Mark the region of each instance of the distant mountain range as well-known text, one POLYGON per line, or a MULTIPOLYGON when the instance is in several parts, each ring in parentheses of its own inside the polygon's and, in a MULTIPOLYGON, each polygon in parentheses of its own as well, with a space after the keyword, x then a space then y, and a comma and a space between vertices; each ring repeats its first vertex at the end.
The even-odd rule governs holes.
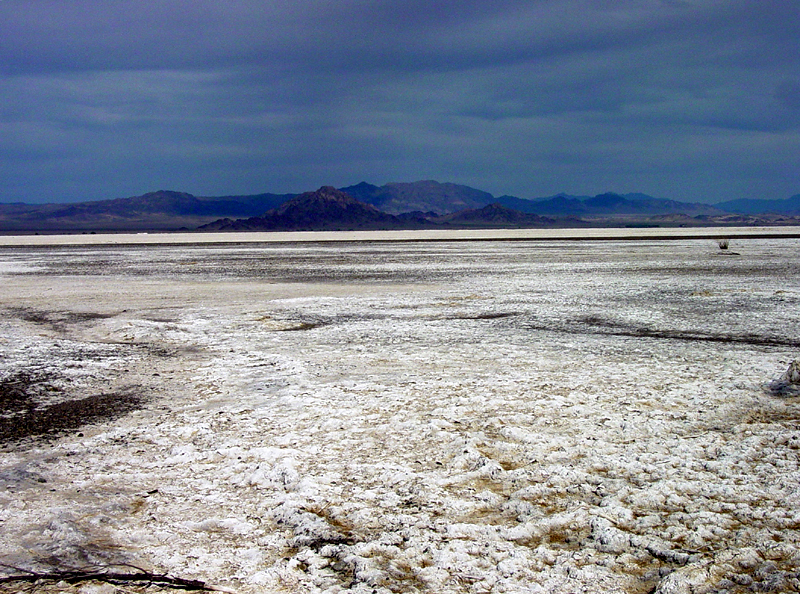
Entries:
POLYGON ((714 205, 721 210, 733 213, 755 215, 765 213, 779 214, 796 216, 800 214, 800 193, 789 198, 781 200, 765 200, 741 199, 726 201, 714 205))
POLYGON ((292 198, 294 194, 265 194, 200 198, 184 192, 168 191, 155 191, 136 197, 65 204, 28 205, 20 203, 0 204, 0 232, 16 232, 119 231, 173 230, 180 228, 192 229, 221 217, 242 217, 255 216, 279 205, 292 198))
POLYGON ((800 194, 781 200, 734 200, 714 204, 688 203, 656 198, 647 195, 606 193, 593 196, 558 195, 535 199, 501 196, 496 198, 489 193, 463 185, 426 180, 412 183, 393 183, 377 186, 365 182, 339 189, 328 187, 300 194, 269 194, 211 197, 197 197, 184 192, 158 191, 136 197, 66 204, 0 204, 0 233, 65 232, 95 232, 197 230, 383 229, 492 227, 617 226, 800 225, 800 194))
POLYGON ((642 194, 621 195, 613 193, 605 193, 592 197, 580 197, 561 194, 548 198, 524 201, 513 197, 502 197, 497 201, 507 206, 528 212, 558 216, 569 216, 590 217, 597 216, 606 217, 616 215, 644 215, 648 216, 677 213, 685 214, 689 216, 722 214, 719 209, 707 204, 687 203, 655 198, 642 194))
POLYGON ((203 231, 304 230, 379 229, 401 227, 401 220, 397 217, 379 210, 373 206, 358 200, 346 193, 331 187, 323 187, 314 192, 307 192, 294 197, 277 207, 268 211, 262 216, 235 220, 224 218, 200 227, 203 231))
POLYGON ((495 203, 476 209, 467 209, 445 215, 439 215, 432 211, 424 212, 419 211, 407 212, 395 215, 384 212, 372 205, 355 198, 348 192, 331 187, 323 187, 316 191, 300 194, 261 216, 235 220, 224 218, 200 227, 199 231, 254 231, 277 230, 365 230, 388 229, 417 229, 451 227, 520 227, 553 226, 555 220, 510 209, 495 203))
POLYGON ((481 208, 496 201, 494 197, 489 193, 466 186, 450 183, 441 183, 429 180, 410 183, 390 183, 380 187, 364 182, 340 189, 361 201, 370 204, 383 211, 392 214, 400 214, 408 212, 432 212, 447 214, 469 209, 481 208))

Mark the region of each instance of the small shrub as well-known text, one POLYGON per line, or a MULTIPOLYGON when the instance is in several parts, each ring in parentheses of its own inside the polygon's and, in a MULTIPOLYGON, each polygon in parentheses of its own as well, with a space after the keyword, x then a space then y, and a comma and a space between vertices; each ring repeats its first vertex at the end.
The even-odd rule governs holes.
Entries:
POLYGON ((724 239, 719 239, 717 242, 720 250, 726 250, 729 248, 730 240, 726 238, 722 238, 724 239))

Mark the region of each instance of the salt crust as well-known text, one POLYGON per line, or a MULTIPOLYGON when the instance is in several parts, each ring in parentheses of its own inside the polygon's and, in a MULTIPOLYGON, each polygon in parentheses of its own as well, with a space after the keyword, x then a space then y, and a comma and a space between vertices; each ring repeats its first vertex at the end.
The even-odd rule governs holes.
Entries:
POLYGON ((709 242, 415 245, 130 248, 0 252, 2 378, 24 369, 50 374, 76 396, 133 389, 150 398, 145 410, 47 442, 17 444, 0 453, 0 560, 8 565, 41 570, 46 559, 66 565, 125 562, 246 592, 688 592, 798 589, 798 453, 800 446, 798 403, 763 390, 764 381, 778 377, 798 354, 791 340, 800 335, 795 240, 749 240, 736 245, 739 258, 719 258, 709 242), (685 332, 688 338, 659 336, 662 330, 685 332), (63 312, 98 313, 102 317, 68 316, 63 312))

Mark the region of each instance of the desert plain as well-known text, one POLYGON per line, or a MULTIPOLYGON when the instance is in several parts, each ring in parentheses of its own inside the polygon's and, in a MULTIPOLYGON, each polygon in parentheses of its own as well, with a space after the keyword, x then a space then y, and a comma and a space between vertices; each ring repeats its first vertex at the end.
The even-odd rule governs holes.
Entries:
MULTIPOLYGON (((88 238, 57 242, 30 238, 0 245, 0 576, 95 568, 130 568, 194 580, 232 592, 645 593, 799 591, 800 587, 800 401, 769 388, 800 352, 800 240, 789 237, 742 237, 723 250, 710 238, 576 240, 505 237, 468 241, 283 238, 279 241, 172 242, 150 236, 125 242, 88 238)), ((39 586, 86 593, 170 590, 166 587, 87 582, 39 586)))

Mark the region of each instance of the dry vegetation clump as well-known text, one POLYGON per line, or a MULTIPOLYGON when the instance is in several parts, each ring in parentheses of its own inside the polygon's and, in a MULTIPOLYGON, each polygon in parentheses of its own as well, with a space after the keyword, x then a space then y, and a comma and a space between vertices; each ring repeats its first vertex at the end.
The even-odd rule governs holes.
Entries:
POLYGON ((791 397, 800 396, 800 358, 793 361, 785 372, 780 378, 769 383, 767 387, 770 392, 776 396, 791 397))
POLYGON ((0 592, 29 592, 37 594, 48 594, 52 592, 80 592, 87 591, 79 586, 94 586, 99 588, 101 583, 116 586, 125 586, 124 590, 119 589, 116 591, 135 592, 213 591, 221 591, 201 581, 174 577, 164 574, 156 574, 132 565, 114 566, 92 567, 41 572, 20 570, 18 568, 3 566, 14 573, 0 577, 0 592))

